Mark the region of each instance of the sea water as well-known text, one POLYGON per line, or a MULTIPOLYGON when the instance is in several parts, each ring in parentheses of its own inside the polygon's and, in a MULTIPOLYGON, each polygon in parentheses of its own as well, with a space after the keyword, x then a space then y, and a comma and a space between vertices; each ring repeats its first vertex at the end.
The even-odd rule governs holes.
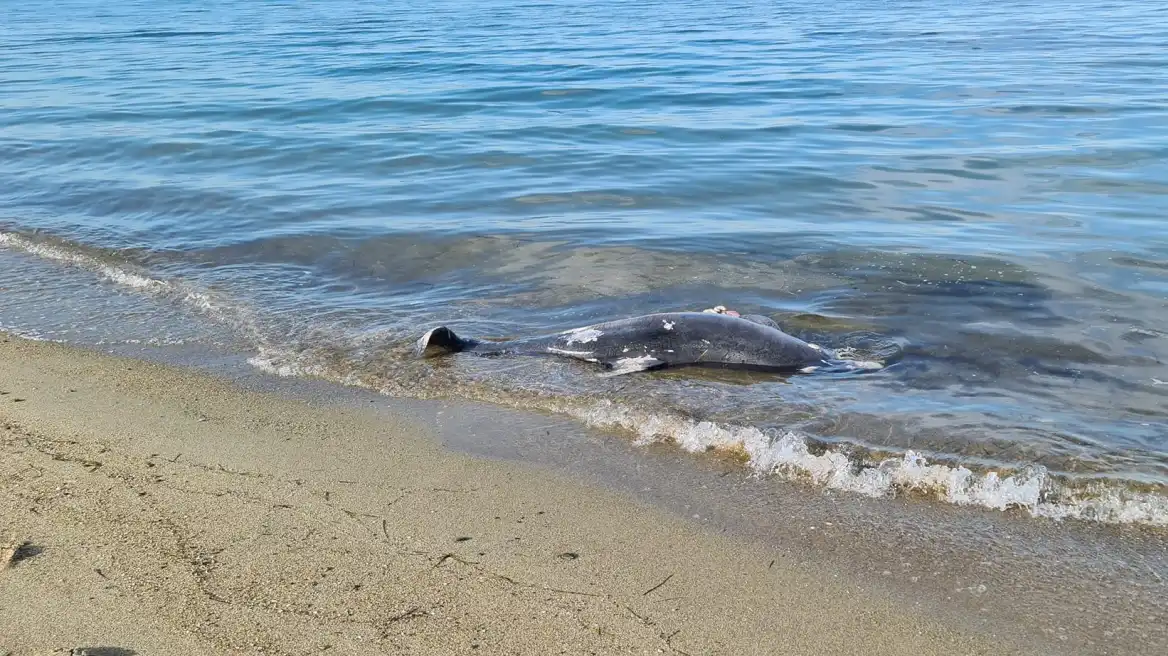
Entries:
POLYGON ((755 471, 859 495, 923 495, 953 503, 1118 523, 1168 525, 1168 20, 1161 4, 1094 0, 836 2, 542 1, 152 3, 128 0, 34 3, 0 2, 0 329, 77 343, 234 344, 265 372, 322 378, 402 396, 460 398, 555 412, 650 443, 730 453, 755 471), (702 309, 717 305, 772 317, 794 336, 885 363, 882 370, 852 375, 772 375, 684 370, 603 378, 593 365, 544 359, 417 361, 408 349, 422 332, 440 323, 481 339, 539 334, 647 312, 702 309))

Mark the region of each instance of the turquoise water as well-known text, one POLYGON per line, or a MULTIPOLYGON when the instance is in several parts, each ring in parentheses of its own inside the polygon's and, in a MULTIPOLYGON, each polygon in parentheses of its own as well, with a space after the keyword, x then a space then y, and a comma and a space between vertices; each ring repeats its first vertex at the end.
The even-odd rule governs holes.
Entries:
POLYGON ((744 444, 754 467, 871 495, 923 488, 950 501, 1115 521, 1168 522, 1168 84, 1168 9, 1137 2, 691 2, 433 2, 226 3, 64 2, 44 6, 0 0, 0 327, 78 342, 220 343, 227 340, 255 352, 255 365, 286 375, 315 375, 396 394, 480 399, 553 411, 693 449, 744 444), (405 355, 411 341, 438 321, 483 338, 524 335, 654 311, 717 306, 771 315, 794 335, 886 360, 886 369, 869 375, 778 377, 680 372, 602 380, 583 365, 545 361, 418 363, 405 355))

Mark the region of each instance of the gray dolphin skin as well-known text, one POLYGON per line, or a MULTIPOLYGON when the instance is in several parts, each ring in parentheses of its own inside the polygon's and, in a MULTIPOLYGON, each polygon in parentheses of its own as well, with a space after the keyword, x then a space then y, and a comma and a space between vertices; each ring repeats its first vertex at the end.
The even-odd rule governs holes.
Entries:
POLYGON ((460 337, 446 326, 431 329, 416 342, 415 351, 418 356, 459 352, 468 352, 484 355, 530 355, 557 356, 601 364, 614 375, 670 367, 695 366, 784 372, 809 371, 829 363, 833 356, 830 352, 782 332, 772 320, 759 316, 740 317, 709 312, 673 312, 647 315, 591 325, 555 334, 500 342, 484 341, 460 337))

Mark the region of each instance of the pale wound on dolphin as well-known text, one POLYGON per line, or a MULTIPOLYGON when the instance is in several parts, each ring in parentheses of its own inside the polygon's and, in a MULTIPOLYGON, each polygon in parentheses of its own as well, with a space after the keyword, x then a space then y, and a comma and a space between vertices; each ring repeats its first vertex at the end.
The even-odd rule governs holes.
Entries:
POLYGON ((595 341, 604 334, 602 331, 592 328, 580 328, 562 333, 567 335, 566 344, 587 343, 595 341))
POLYGON ((597 362, 596 358, 592 357, 594 353, 591 351, 577 351, 548 347, 547 352, 558 355, 561 355, 576 358, 591 362, 597 362))
POLYGON ((615 376, 647 370, 662 364, 664 362, 654 357, 646 355, 632 358, 622 358, 617 360, 613 363, 611 371, 601 375, 606 376, 615 376))
POLYGON ((663 320, 663 326, 665 330, 673 330, 674 326, 675 326, 675 322, 670 321, 666 320, 663 320))

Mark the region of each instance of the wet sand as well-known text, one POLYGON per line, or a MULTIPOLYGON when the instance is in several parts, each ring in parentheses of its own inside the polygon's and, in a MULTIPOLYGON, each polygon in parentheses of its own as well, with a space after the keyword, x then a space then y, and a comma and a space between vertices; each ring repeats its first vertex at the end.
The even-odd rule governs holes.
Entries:
POLYGON ((937 654, 1014 653, 1009 646, 952 628, 850 583, 846 576, 789 562, 759 543, 723 535, 611 491, 522 465, 481 459, 445 450, 421 421, 248 391, 195 372, 46 343, 0 337, 0 541, 23 545, 0 577, 0 653, 44 654, 81 647, 106 647, 106 653, 175 654, 271 653, 570 654, 937 654))

